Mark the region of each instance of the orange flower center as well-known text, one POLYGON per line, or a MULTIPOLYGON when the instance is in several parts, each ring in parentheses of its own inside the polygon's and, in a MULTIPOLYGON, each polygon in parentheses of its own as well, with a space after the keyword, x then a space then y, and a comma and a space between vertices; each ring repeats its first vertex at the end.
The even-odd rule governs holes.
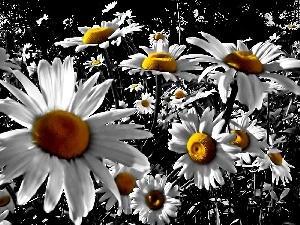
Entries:
POLYGON ((195 133, 191 136, 190 137, 187 143, 187 150, 188 154, 192 160, 200 164, 207 164, 209 163, 215 158, 216 154, 216 148, 214 139, 208 135, 204 133, 196 132, 198 133, 195 133))
POLYGON ((148 193, 147 194, 145 197, 146 203, 149 208, 153 210, 157 210, 162 208, 164 204, 165 200, 164 194, 157 190, 153 190, 148 193))
POLYGON ((182 90, 177 90, 174 95, 174 96, 176 99, 180 99, 185 97, 185 92, 182 90))
POLYGON ((130 173, 122 172, 115 177, 115 181, 119 190, 120 194, 123 195, 129 195, 133 190, 133 189, 136 185, 136 180, 130 173))
POLYGON ((10 198, 11 200, 10 196, 6 195, 4 197, 3 195, 0 199, 0 207, 3 207, 9 204, 10 202, 10 198))
POLYGON ((224 62, 228 65, 238 70, 247 74, 258 74, 262 72, 263 70, 263 66, 257 56, 249 52, 245 51, 236 51, 229 54, 224 58, 224 62))
POLYGON ((38 146, 44 151, 54 155, 60 158, 66 159, 70 159, 82 154, 86 149, 89 143, 89 128, 87 124, 82 119, 71 113, 61 110, 53 110, 39 118, 35 121, 32 132, 33 139, 37 146, 38 146))
POLYGON ((244 131, 240 130, 231 130, 231 134, 232 133, 236 134, 236 138, 235 140, 230 143, 239 147, 243 150, 244 150, 249 146, 250 142, 249 136, 244 131))
POLYGON ((169 72, 171 73, 176 72, 177 68, 177 64, 175 59, 174 58, 174 57, 167 53, 163 52, 156 52, 149 54, 147 58, 146 57, 142 63, 142 68, 148 70, 155 70, 163 72, 169 72))
POLYGON ((153 36, 154 40, 156 40, 157 41, 161 39, 164 39, 166 37, 164 35, 160 33, 158 33, 154 34, 154 38, 153 36))
POLYGON ((114 33, 115 30, 113 28, 107 27, 94 27, 87 30, 82 38, 82 42, 85 44, 100 44, 104 42, 105 41, 107 41, 109 36, 114 33))
POLYGON ((144 107, 148 107, 150 104, 148 100, 146 99, 145 99, 141 101, 141 105, 144 107))
POLYGON ((282 165, 282 155, 279 153, 269 153, 268 155, 271 160, 275 165, 280 165, 278 166, 282 165))

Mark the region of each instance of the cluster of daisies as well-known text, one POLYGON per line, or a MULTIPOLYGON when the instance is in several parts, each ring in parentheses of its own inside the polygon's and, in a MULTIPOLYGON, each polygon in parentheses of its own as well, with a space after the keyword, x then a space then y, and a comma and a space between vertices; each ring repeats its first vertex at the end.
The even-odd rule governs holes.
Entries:
MULTIPOLYGON (((2 80, 0 82, 17 100, 10 98, 0 99, 0 110, 25 128, 0 133, 0 160, 1 174, 0 185, 10 183, 14 179, 22 175, 22 183, 16 195, 18 204, 24 205, 34 196, 41 185, 46 182, 46 189, 44 197, 44 210, 49 213, 56 207, 63 193, 68 204, 70 219, 76 224, 81 224, 82 220, 93 209, 96 194, 102 194, 100 201, 105 202, 107 211, 117 204, 118 214, 139 214, 139 220, 152 225, 170 223, 170 217, 175 217, 181 204, 179 186, 167 181, 167 176, 162 174, 152 174, 149 161, 139 148, 125 141, 153 138, 153 134, 144 128, 141 124, 117 122, 138 112, 142 114, 151 114, 157 109, 154 104, 158 101, 167 108, 172 109, 174 117, 161 110, 161 120, 176 118, 168 129, 171 138, 168 144, 169 150, 181 156, 174 163, 173 170, 179 169, 178 176, 190 180, 200 189, 204 188, 208 190, 224 184, 223 172, 236 173, 236 165, 251 164, 259 170, 270 168, 272 172, 272 181, 278 184, 280 179, 284 184, 292 180, 290 170, 293 166, 286 162, 277 146, 278 142, 268 143, 267 133, 265 129, 249 119, 254 110, 260 110, 267 95, 275 90, 271 82, 275 82, 284 89, 297 95, 300 94, 300 88, 295 82, 279 72, 300 67, 300 61, 294 58, 286 58, 280 47, 268 42, 259 42, 249 49, 244 42, 230 43, 222 43, 210 34, 201 32, 202 38, 190 37, 185 40, 189 44, 210 54, 183 54, 187 46, 177 44, 169 45, 167 32, 161 31, 150 34, 151 47, 139 46, 145 53, 136 53, 121 61, 118 66, 129 75, 140 74, 141 76, 162 78, 163 82, 171 82, 170 95, 153 96, 141 81, 132 84, 124 89, 139 95, 132 108, 116 107, 104 112, 97 111, 102 104, 109 90, 113 88, 114 77, 99 83, 99 72, 94 72, 109 66, 108 58, 98 54, 84 64, 93 74, 84 82, 78 82, 74 67, 73 58, 69 56, 63 60, 56 58, 51 62, 41 59, 36 67, 39 85, 37 86, 25 75, 20 71, 20 67, 10 61, 4 49, 0 49, 0 68, 14 75, 23 86, 22 90, 2 80), (198 108, 192 103, 218 90, 222 102, 229 108, 234 102, 227 100, 231 97, 247 107, 247 112, 230 119, 231 111, 218 112, 211 107, 198 108), (217 90, 206 90, 200 89, 193 93, 187 84, 207 82, 207 77, 217 83, 217 90), (95 190, 95 183, 101 186, 95 190)), ((56 42, 55 45, 65 47, 75 46, 75 52, 82 51, 88 47, 106 49, 111 45, 119 46, 123 37, 141 30, 143 26, 132 22, 132 15, 128 12, 123 14, 117 14, 115 19, 110 22, 104 21, 98 25, 77 28, 83 35, 56 42)), ((9 205, 7 194, 0 201, 9 205)), ((5 217, 9 212, 5 211, 0 217, 5 217)), ((156 83, 157 88, 162 88, 160 83, 156 83)), ((113 4, 108 7, 112 8, 117 4, 113 4)))

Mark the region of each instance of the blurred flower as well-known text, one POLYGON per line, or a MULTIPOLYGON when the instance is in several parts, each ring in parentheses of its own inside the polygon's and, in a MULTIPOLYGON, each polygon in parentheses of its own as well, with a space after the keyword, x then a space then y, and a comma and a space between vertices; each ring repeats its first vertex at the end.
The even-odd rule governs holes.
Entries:
POLYGON ((298 30, 300 26, 300 24, 297 22, 292 22, 292 23, 285 25, 285 27, 283 28, 290 30, 298 30))
POLYGON ((153 105, 155 102, 154 97, 149 93, 142 93, 141 98, 140 100, 136 100, 134 104, 137 109, 143 114, 151 114, 153 113, 154 105, 153 105))
POLYGON ((102 10, 102 14, 106 13, 107 12, 108 12, 114 8, 115 8, 116 4, 117 6, 117 1, 114 1, 112 2, 107 5, 105 5, 105 9, 102 10))
POLYGON ((30 78, 36 71, 37 73, 37 66, 35 62, 31 62, 29 66, 27 66, 27 70, 29 74, 30 78))
POLYGON ((213 119, 214 115, 214 110, 206 108, 203 113, 201 119, 199 119, 197 114, 192 113, 182 114, 180 112, 180 118, 183 123, 172 123, 172 129, 169 129, 169 133, 173 136, 168 145, 170 150, 184 155, 180 157, 174 165, 174 169, 181 167, 182 168, 178 176, 184 175, 185 179, 190 179, 193 175, 195 185, 201 189, 204 187, 208 190, 210 186, 216 188, 215 180, 221 185, 225 184, 219 167, 231 173, 236 173, 236 169, 234 165, 234 160, 238 158, 234 155, 241 151, 240 147, 228 143, 232 142, 236 137, 236 135, 231 133, 220 133, 225 121, 221 117, 223 113, 219 114, 217 118, 213 119))
POLYGON ((194 70, 199 70, 203 69, 199 64, 197 60, 185 59, 184 56, 181 56, 186 47, 185 45, 180 45, 174 44, 169 47, 169 43, 165 43, 161 40, 159 40, 153 44, 152 48, 150 48, 143 46, 140 47, 148 54, 146 55, 139 53, 129 56, 130 59, 121 61, 119 66, 123 67, 123 70, 129 70, 130 74, 138 73, 142 74, 145 72, 150 72, 155 75, 164 75, 165 80, 169 80, 176 81, 180 78, 190 81, 199 77, 187 71, 194 70))
POLYGON ((163 175, 158 174, 154 177, 151 175, 146 176, 137 182, 138 187, 133 189, 133 191, 130 195, 132 207, 134 210, 133 214, 139 213, 139 220, 145 223, 152 225, 161 225, 170 223, 169 217, 176 217, 177 215, 178 206, 182 203, 177 198, 180 194, 178 190, 178 184, 172 187, 172 183, 166 182, 167 178, 163 175))
POLYGON ((18 204, 23 205, 27 203, 45 180, 48 176, 43 209, 47 212, 52 211, 61 197, 63 190, 69 207, 69 214, 72 221, 76 224, 80 224, 82 220, 93 207, 95 199, 95 191, 90 173, 91 172, 109 188, 121 203, 119 191, 112 177, 107 169, 101 162, 101 158, 106 158, 135 168, 140 171, 147 171, 150 167, 147 157, 134 147, 120 140, 133 139, 140 139, 152 137, 152 133, 139 129, 142 125, 121 125, 108 123, 133 114, 137 109, 122 109, 94 114, 102 103, 112 83, 111 79, 107 80, 102 83, 95 85, 98 78, 97 74, 91 77, 75 91, 76 74, 74 73, 72 57, 66 57, 63 64, 59 58, 55 58, 51 64, 45 60, 39 61, 37 73, 39 80, 40 91, 26 76, 19 71, 13 73, 23 86, 27 94, 6 82, 0 81, 2 85, 10 91, 20 102, 9 98, 0 100, 0 111, 6 114, 25 128, 10 131, 0 134, 1 149, 0 154, 0 164, 4 178, 0 179, 0 184, 6 183, 23 174, 23 181, 17 194, 18 204))
POLYGON ((254 166, 259 166, 258 170, 264 170, 270 168, 272 172, 272 183, 276 183, 276 186, 278 183, 280 179, 284 185, 290 181, 292 181, 292 178, 290 172, 290 168, 294 168, 294 167, 285 161, 281 154, 281 151, 275 148, 272 148, 267 151, 267 154, 265 154, 263 159, 261 158, 257 158, 253 163, 254 166))
MULTIPOLYGON (((119 102, 119 108, 122 109, 127 108, 128 105, 125 101, 121 100, 119 102)), ((113 109, 115 109, 115 105, 113 103, 112 108, 113 109)))
POLYGON ((108 48, 110 40, 112 45, 113 44, 119 45, 121 41, 121 37, 123 37, 128 34, 136 31, 140 31, 142 26, 141 26, 136 23, 131 24, 122 28, 121 29, 119 25, 120 19, 117 18, 109 22, 103 20, 100 25, 95 25, 92 27, 84 26, 86 27, 78 27, 78 30, 84 35, 81 37, 77 37, 67 38, 63 41, 55 42, 55 46, 60 45, 64 47, 77 46, 74 51, 80 51, 90 46, 98 46, 101 48, 108 48))
POLYGON ((263 150, 267 147, 267 143, 263 141, 262 140, 266 137, 266 133, 265 129, 261 127, 256 125, 256 120, 253 120, 250 124, 250 119, 246 113, 242 116, 237 118, 232 119, 230 122, 230 132, 235 134, 236 138, 230 143, 236 145, 242 149, 242 152, 237 154, 244 161, 249 164, 251 163, 251 159, 250 156, 254 157, 259 156, 257 157, 263 158, 265 154, 262 150, 263 150))
POLYGON ((40 26, 44 20, 48 20, 48 15, 44 14, 43 17, 39 18, 36 22, 37 22, 38 26, 40 26))
POLYGON ((199 78, 199 81, 207 74, 211 71, 219 67, 223 67, 226 71, 224 72, 215 73, 213 78, 218 80, 218 87, 221 99, 225 104, 230 90, 230 84, 236 79, 238 87, 237 97, 236 97, 239 102, 248 106, 249 112, 252 112, 255 108, 260 109, 263 101, 266 86, 262 84, 267 79, 273 80, 282 85, 288 90, 296 94, 300 94, 300 88, 294 81, 285 76, 275 73, 275 71, 289 70, 291 69, 300 67, 300 60, 293 58, 283 58, 276 60, 273 59, 285 54, 280 50, 280 46, 277 46, 269 42, 259 42, 250 49, 241 41, 237 41, 237 45, 233 44, 226 44, 222 43, 217 39, 211 35, 201 32, 202 36, 208 41, 195 37, 191 37, 187 38, 187 42, 203 49, 212 55, 212 57, 204 54, 192 54, 186 57, 189 58, 196 58, 202 62, 209 62, 214 64, 205 69, 199 78))
MULTIPOLYGON (((130 167, 127 167, 121 164, 117 163, 112 163, 111 161, 112 166, 111 166, 110 170, 120 193, 122 205, 119 205, 117 215, 121 215, 122 211, 126 214, 131 214, 132 210, 130 206, 131 204, 130 200, 129 195, 133 190, 136 186, 136 181, 140 179, 144 176, 146 172, 140 172, 130 167)), ((108 200, 106 204, 106 210, 108 210, 112 208, 117 202, 115 195, 111 193, 110 189, 108 188, 104 185, 103 187, 99 189, 98 193, 104 193, 100 199, 99 201, 101 202, 107 200, 108 200)))
POLYGON ((124 89, 127 90, 129 89, 131 93, 134 89, 136 91, 140 91, 144 89, 144 87, 140 82, 136 84, 132 84, 127 87, 127 88, 124 89))
POLYGON ((0 70, 5 70, 3 71, 11 72, 12 74, 13 70, 11 69, 16 69, 18 70, 22 68, 20 66, 15 64, 11 62, 10 61, 9 57, 11 56, 8 54, 6 54, 6 49, 0 47, 0 70))
POLYGON ((148 37, 150 44, 150 46, 153 46, 153 44, 158 42, 158 40, 162 40, 163 43, 167 43, 168 45, 168 42, 169 34, 168 34, 163 30, 159 32, 155 31, 149 35, 149 39, 148 37))

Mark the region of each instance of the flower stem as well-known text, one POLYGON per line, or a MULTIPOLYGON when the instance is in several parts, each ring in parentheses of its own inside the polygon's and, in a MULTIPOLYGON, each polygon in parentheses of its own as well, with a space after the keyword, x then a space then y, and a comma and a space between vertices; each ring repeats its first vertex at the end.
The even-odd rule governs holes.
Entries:
POLYGON ((224 118, 225 122, 222 128, 221 132, 225 132, 227 126, 230 119, 230 118, 232 111, 235 99, 237 95, 238 89, 237 82, 235 79, 234 81, 231 85, 231 93, 227 101, 227 105, 225 111, 223 115, 223 120, 224 118))
POLYGON ((155 106, 153 118, 152 125, 150 131, 151 132, 152 132, 154 128, 157 123, 158 114, 160 109, 160 101, 159 101, 161 96, 162 90, 161 92, 162 81, 162 77, 158 75, 155 76, 156 84, 156 95, 155 106))
MULTIPOLYGON (((106 63, 108 71, 109 78, 114 79, 114 75, 113 72, 113 66, 110 60, 109 55, 107 49, 103 49, 103 53, 106 63)), ((112 84, 111 85, 113 96, 115 104, 115 108, 117 109, 119 108, 118 95, 117 93, 115 80, 113 80, 112 84)))

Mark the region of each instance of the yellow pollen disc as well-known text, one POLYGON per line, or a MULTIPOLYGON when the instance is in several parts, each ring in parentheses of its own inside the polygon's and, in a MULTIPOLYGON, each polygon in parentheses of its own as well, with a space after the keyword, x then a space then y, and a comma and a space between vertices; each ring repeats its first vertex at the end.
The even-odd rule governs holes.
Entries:
POLYGON ((100 44, 105 41, 107 41, 109 36, 114 33, 115 30, 109 27, 94 27, 87 30, 82 38, 82 42, 85 44, 100 44))
POLYGON ((70 159, 82 154, 86 149, 89 143, 89 128, 86 122, 85 122, 80 118, 73 114, 62 110, 53 110, 39 118, 35 122, 33 126, 32 134, 34 142, 43 150, 60 158, 70 159))
POLYGON ((156 52, 148 55, 148 57, 144 59, 144 60, 142 63, 142 68, 148 70, 155 70, 163 72, 168 72, 172 73, 177 71, 177 65, 176 61, 173 56, 170 55, 164 52, 156 52))
POLYGON ((262 72, 263 70, 263 66, 257 56, 249 52, 245 51, 236 51, 234 52, 229 54, 224 58, 224 62, 228 65, 234 68, 247 74, 258 74, 262 72))
POLYGON ((139 84, 131 84, 131 88, 135 89, 138 85, 139 84))
POLYGON ((210 162, 215 158, 216 154, 216 148, 214 139, 212 138, 208 135, 204 133, 196 132, 198 133, 195 133, 191 136, 190 137, 187 143, 187 151, 191 159, 196 162, 200 164, 206 164, 210 162))
POLYGON ((296 25, 292 24, 290 24, 289 27, 291 29, 295 29, 296 27, 296 25))
POLYGON ((154 34, 154 38, 153 36, 154 40, 156 40, 157 41, 161 39, 164 39, 165 36, 164 35, 160 33, 158 33, 154 34))
POLYGON ((282 165, 282 155, 279 153, 269 153, 268 155, 271 160, 275 165, 280 165, 278 166, 282 165))
POLYGON ((9 204, 10 202, 10 198, 11 200, 10 196, 5 195, 7 196, 2 196, 0 199, 0 207, 3 207, 9 204))
POLYGON ((146 203, 149 208, 153 210, 157 210, 162 208, 164 204, 165 200, 164 194, 157 190, 152 190, 154 191, 150 191, 145 197, 146 203))
POLYGON ((92 63, 92 65, 98 65, 102 63, 98 60, 93 60, 92 63))
POLYGON ((236 134, 236 139, 230 143, 234 145, 235 145, 241 148, 242 148, 242 150, 246 149, 249 146, 250 142, 249 136, 244 131, 240 130, 231 130, 231 134, 232 133, 236 134))
POLYGON ((177 90, 174 96, 175 96, 176 99, 180 99, 185 97, 185 95, 184 91, 180 90, 177 90))
POLYGON ((123 173, 119 173, 115 178, 115 181, 119 190, 120 194, 123 195, 129 195, 132 191, 133 189, 136 185, 136 180, 130 173, 122 172, 123 173))
POLYGON ((148 107, 150 104, 148 100, 146 99, 145 99, 141 101, 141 105, 144 107, 148 107))

